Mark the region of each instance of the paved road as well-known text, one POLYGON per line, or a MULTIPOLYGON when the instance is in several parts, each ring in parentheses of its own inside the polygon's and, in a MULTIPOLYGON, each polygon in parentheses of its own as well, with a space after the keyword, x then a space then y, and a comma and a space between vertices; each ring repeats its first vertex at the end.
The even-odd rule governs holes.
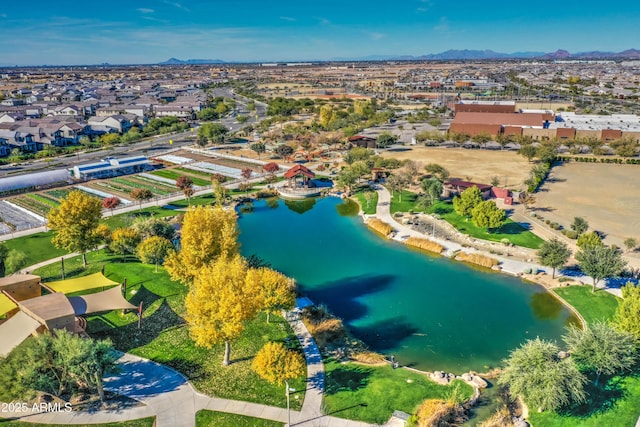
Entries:
MULTIPOLYGON (((76 165, 99 161, 107 156, 129 156, 146 155, 153 156, 154 153, 193 144, 195 139, 195 130, 201 125, 196 123, 193 128, 187 131, 147 138, 142 141, 130 144, 114 146, 113 148, 87 152, 79 152, 75 155, 38 160, 27 161, 19 164, 0 165, 0 178, 11 172, 11 176, 50 170, 70 168, 76 165)), ((256 109, 250 115, 246 108, 249 99, 240 95, 235 94, 230 88, 218 88, 213 91, 218 95, 235 99, 242 111, 247 111, 241 115, 246 115, 250 118, 243 124, 238 122, 237 117, 230 115, 215 121, 222 124, 234 132, 260 121, 266 117, 266 104, 255 101, 256 109)))

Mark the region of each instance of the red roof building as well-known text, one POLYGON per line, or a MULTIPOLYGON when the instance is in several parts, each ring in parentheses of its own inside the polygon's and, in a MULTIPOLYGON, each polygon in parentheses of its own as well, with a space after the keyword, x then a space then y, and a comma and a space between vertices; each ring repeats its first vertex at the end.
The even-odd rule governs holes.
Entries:
POLYGON ((315 177, 315 173, 310 170, 304 166, 298 164, 293 167, 287 171, 283 176, 287 179, 291 179, 301 175, 307 177, 308 179, 312 179, 315 177))
POLYGON ((450 127, 450 133, 465 133, 472 136, 484 133, 494 136, 503 133, 505 129, 509 129, 508 134, 513 135, 519 133, 515 130, 519 127, 521 135, 523 127, 543 128, 548 125, 547 115, 540 113, 505 113, 483 112, 473 112, 461 111, 456 113, 455 117, 450 127))
POLYGON ((485 200, 491 196, 491 192, 492 186, 490 185, 471 182, 453 179, 448 181, 444 185, 444 193, 446 197, 451 197, 459 194, 465 190, 472 187, 477 187, 485 200))

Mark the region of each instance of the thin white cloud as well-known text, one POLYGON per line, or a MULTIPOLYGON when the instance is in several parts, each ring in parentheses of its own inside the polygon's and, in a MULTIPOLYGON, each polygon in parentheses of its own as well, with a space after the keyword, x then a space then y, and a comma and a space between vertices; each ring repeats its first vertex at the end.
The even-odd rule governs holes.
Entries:
POLYGON ((170 22, 170 21, 149 16, 142 16, 142 20, 143 19, 150 21, 157 22, 165 24, 170 22))
POLYGON ((317 18, 320 24, 323 25, 330 25, 331 23, 328 19, 319 17, 321 18, 317 18))
POLYGON ((137 11, 144 14, 150 14, 155 12, 155 10, 154 9, 146 8, 138 8, 137 11))
POLYGON ((379 40, 385 37, 386 35, 382 33, 376 32, 372 32, 368 34, 372 40, 379 40))
POLYGON ((292 17, 286 16, 280 16, 279 18, 282 20, 290 22, 294 22, 298 20, 292 17))
POLYGON ((447 32, 450 30, 449 25, 449 23, 446 17, 441 17, 438 25, 434 26, 432 30, 439 32, 447 32))
POLYGON ((1 13, 0 16, 0 18, 8 18, 8 15, 5 13, 1 13))
POLYGON ((433 5, 433 1, 431 0, 419 0, 420 6, 415 10, 419 13, 424 13, 431 9, 433 5))
POLYGON ((190 9, 189 9, 185 6, 182 4, 178 2, 169 1, 167 0, 163 0, 163 3, 185 11, 190 13, 190 9))

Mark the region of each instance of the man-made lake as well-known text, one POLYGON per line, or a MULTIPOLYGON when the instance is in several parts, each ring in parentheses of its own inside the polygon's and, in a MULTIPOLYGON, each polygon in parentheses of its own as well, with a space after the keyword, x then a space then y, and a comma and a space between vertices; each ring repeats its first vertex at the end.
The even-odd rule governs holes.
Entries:
POLYGON ((511 350, 530 338, 559 339, 568 322, 575 321, 570 312, 542 288, 503 274, 478 270, 461 263, 413 251, 398 243, 384 240, 367 229, 360 217, 354 215, 354 203, 331 197, 301 201, 272 200, 255 202, 253 211, 242 213, 240 221, 242 251, 245 256, 256 254, 277 269, 296 279, 303 294, 307 295, 317 304, 326 304, 332 312, 344 320, 350 331, 376 351, 389 355, 394 354, 401 364, 425 370, 442 370, 458 374, 470 370, 483 371, 498 366, 511 350))

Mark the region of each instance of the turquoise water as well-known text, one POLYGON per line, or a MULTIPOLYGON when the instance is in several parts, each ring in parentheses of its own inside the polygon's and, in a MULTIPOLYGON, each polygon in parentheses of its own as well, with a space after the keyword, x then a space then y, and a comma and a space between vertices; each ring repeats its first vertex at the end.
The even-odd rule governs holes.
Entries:
POLYGON ((558 339, 572 317, 570 312, 540 287, 503 274, 481 271, 460 263, 410 250, 401 244, 384 240, 368 230, 354 213, 353 202, 343 202, 335 197, 294 202, 281 200, 257 201, 252 211, 241 213, 240 223, 242 251, 246 256, 256 254, 284 273, 296 279, 301 290, 316 303, 324 303, 347 324, 353 334, 364 341, 374 350, 387 354, 394 354, 401 364, 425 370, 442 370, 458 373, 470 370, 484 371, 499 364, 511 350, 529 338, 558 339))

